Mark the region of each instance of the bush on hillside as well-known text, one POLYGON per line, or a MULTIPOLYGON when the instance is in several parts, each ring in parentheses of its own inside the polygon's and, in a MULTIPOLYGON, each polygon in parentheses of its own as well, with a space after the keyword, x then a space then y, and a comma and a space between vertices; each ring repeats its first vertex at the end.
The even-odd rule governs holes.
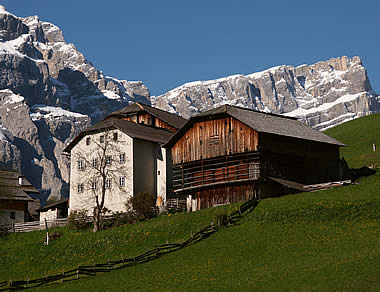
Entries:
POLYGON ((81 230, 86 229, 89 225, 87 213, 87 211, 83 209, 82 210, 78 210, 72 211, 68 217, 68 222, 67 227, 68 225, 69 229, 76 230, 81 230))
POLYGON ((157 215, 157 211, 155 206, 156 200, 156 199, 155 195, 146 193, 138 193, 131 197, 126 204, 128 209, 132 208, 136 215, 138 220, 143 220, 150 219, 156 216, 157 215))
POLYGON ((126 224, 133 224, 137 222, 137 217, 136 213, 132 210, 131 210, 127 212, 113 212, 112 215, 113 216, 112 225, 113 227, 117 227, 126 224))

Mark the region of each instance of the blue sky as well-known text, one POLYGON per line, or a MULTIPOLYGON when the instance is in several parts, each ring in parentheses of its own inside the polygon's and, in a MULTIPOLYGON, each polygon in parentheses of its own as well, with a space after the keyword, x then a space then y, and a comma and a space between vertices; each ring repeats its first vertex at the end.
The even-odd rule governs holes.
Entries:
POLYGON ((162 94, 186 82, 213 79, 234 74, 247 74, 284 64, 291 65, 310 64, 335 57, 346 55, 350 57, 359 55, 367 70, 373 88, 380 94, 380 1, 336 1, 332 0, 306 1, 227 1, 223 0, 215 1, 200 0, 184 1, 161 1, 71 0, 60 1, 42 0, 0 0, 7 10, 18 16, 38 15, 42 20, 54 23, 62 29, 66 41, 73 43, 96 67, 107 75, 126 80, 142 80, 148 87, 152 95, 162 94))

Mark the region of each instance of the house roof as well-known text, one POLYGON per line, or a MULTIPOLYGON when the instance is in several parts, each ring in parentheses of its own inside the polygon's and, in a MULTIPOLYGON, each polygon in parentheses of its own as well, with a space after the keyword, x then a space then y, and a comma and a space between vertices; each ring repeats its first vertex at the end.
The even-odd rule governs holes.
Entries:
POLYGON ((160 143, 166 143, 170 138, 174 134, 170 131, 165 129, 155 128, 147 125, 143 125, 135 123, 130 121, 113 118, 109 118, 95 124, 81 132, 63 151, 64 152, 69 153, 74 146, 86 135, 104 131, 112 129, 117 129, 121 131, 132 138, 135 138, 148 141, 160 143))
POLYGON ((165 122, 171 126, 177 129, 181 128, 185 124, 187 120, 179 115, 172 113, 153 107, 137 102, 126 107, 116 111, 107 116, 106 119, 110 118, 115 117, 117 118, 121 116, 139 112, 146 112, 159 119, 165 122))
POLYGON ((16 171, 0 170, 0 200, 15 200, 34 201, 27 193, 39 193, 28 180, 16 171), (22 185, 19 184, 19 180, 20 176, 22 179, 22 185))
POLYGON ((258 132, 291 137, 305 140, 309 140, 324 143, 332 144, 340 146, 345 146, 343 143, 323 133, 308 126, 294 118, 273 114, 264 113, 250 109, 228 105, 224 105, 217 108, 201 113, 190 118, 183 128, 176 132, 166 145, 166 146, 170 146, 180 139, 185 132, 197 121, 208 120, 214 119, 219 117, 230 116, 245 124, 258 132))
POLYGON ((51 209, 59 207, 63 207, 68 208, 68 203, 69 199, 68 198, 64 198, 64 199, 59 200, 55 202, 50 203, 45 205, 44 207, 37 209, 37 211, 44 212, 50 209, 51 209))

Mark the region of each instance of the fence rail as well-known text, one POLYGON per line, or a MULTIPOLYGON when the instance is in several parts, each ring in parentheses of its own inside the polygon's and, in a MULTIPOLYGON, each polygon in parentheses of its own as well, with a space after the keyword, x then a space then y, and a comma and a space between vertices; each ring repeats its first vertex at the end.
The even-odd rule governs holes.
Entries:
MULTIPOLYGON (((0 281, 0 291, 18 290, 37 287, 50 283, 60 281, 63 283, 66 280, 76 280, 80 278, 80 276, 95 276, 99 273, 103 273, 112 271, 150 261, 158 258, 165 254, 168 254, 196 243, 208 237, 219 230, 219 224, 213 224, 213 223, 200 230, 196 233, 191 235, 189 239, 181 243, 168 243, 156 246, 155 248, 142 254, 132 258, 123 258, 119 260, 109 261, 106 263, 82 266, 78 266, 78 268, 69 270, 58 274, 25 281, 0 281)), ((239 209, 230 215, 227 219, 227 223, 234 223, 245 214, 250 213, 258 204, 258 200, 252 199, 241 205, 239 209)))
MULTIPOLYGON (((31 221, 33 222, 13 223, 4 225, 0 225, 0 231, 7 232, 28 232, 40 230, 45 230, 46 226, 44 221, 31 221)), ((65 226, 67 223, 67 218, 58 218, 60 219, 48 220, 47 221, 48 228, 65 226)))

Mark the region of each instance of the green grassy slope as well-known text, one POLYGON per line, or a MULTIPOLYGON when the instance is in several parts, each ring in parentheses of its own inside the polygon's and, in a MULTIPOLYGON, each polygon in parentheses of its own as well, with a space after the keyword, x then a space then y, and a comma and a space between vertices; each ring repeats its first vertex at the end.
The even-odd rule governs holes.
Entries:
MULTIPOLYGON (((113 290, 167 290, 171 291, 204 290, 253 290, 350 290, 373 291, 380 287, 380 224, 380 172, 373 176, 362 179, 361 184, 317 192, 293 195, 261 201, 257 208, 235 226, 223 228, 215 234, 201 242, 151 262, 76 281, 44 287, 38 289, 75 291, 92 289, 96 291, 113 290)), ((98 262, 134 256, 160 243, 181 241, 203 226, 208 225, 220 207, 192 213, 163 216, 147 222, 111 229, 95 234, 88 232, 78 233, 64 229, 64 236, 47 246, 43 246, 44 232, 35 232, 27 234, 14 234, 0 239, 0 280, 33 278, 75 267, 79 264, 98 262)))
POLYGON ((341 154, 346 160, 351 168, 357 168, 374 164, 380 167, 380 113, 378 113, 350 121, 327 130, 324 132, 327 134, 346 144, 349 147, 341 147, 341 154), (377 152, 372 152, 372 145, 375 139, 377 146, 377 152))
MULTIPOLYGON (((380 174, 377 175, 363 179, 361 184, 324 191, 286 196, 281 198, 263 200, 254 211, 235 226, 223 228, 215 234, 199 243, 151 262, 123 270, 45 288, 49 289, 68 291, 91 289, 95 291, 112 290, 183 291, 232 290, 251 290, 282 291, 287 290, 307 291, 311 290, 326 291, 346 290, 351 291, 375 291, 380 289, 380 224, 380 174)), ((187 215, 178 215, 177 219, 184 218, 191 220, 203 212, 187 215)))
MULTIPOLYGON (((303 291, 307 290, 330 291, 336 290, 371 291, 380 291, 380 172, 373 176, 361 179, 360 184, 317 192, 285 196, 281 198, 263 200, 254 211, 234 226, 223 228, 210 237, 194 245, 144 264, 70 282, 38 288, 44 290, 82 291, 129 290, 199 291, 210 290, 292 290, 303 291)), ((134 225, 127 225, 94 234, 90 231, 76 232, 62 228, 63 236, 46 247, 43 243, 45 232, 35 232, 24 234, 13 234, 0 238, 0 280, 23 279, 45 276, 86 264, 100 263, 124 257, 132 257, 157 245, 169 242, 180 242, 213 220, 215 214, 227 206, 186 214, 164 216, 134 225)), ((374 115, 349 122, 329 130, 328 134, 349 145, 341 151, 351 167, 358 167, 373 163, 371 154, 366 145, 372 144, 371 131, 378 128, 380 115, 374 115), (360 130, 361 126, 368 130, 360 130)), ((379 156, 374 156, 375 163, 380 164, 379 156)))

